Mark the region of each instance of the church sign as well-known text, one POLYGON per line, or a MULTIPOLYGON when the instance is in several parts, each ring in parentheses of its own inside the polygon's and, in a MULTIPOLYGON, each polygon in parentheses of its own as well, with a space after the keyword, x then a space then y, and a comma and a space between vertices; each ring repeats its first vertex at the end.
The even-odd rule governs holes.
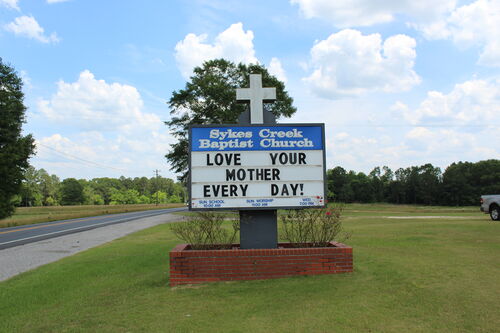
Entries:
POLYGON ((190 128, 190 198, 189 205, 191 210, 216 209, 265 209, 323 207, 325 203, 325 145, 324 124, 253 124, 248 126, 236 125, 195 125, 190 128))
POLYGON ((340 243, 331 242, 320 250, 308 243, 297 249, 298 244, 278 243, 278 209, 316 208, 325 206, 325 124, 304 123, 298 124, 276 124, 275 115, 262 105, 276 100, 276 88, 263 87, 261 74, 249 74, 249 88, 236 88, 236 100, 251 105, 238 116, 238 125, 192 125, 189 129, 189 210, 238 210, 240 230, 239 244, 229 244, 231 249, 214 249, 195 250, 188 244, 180 244, 170 252, 170 273, 169 282, 171 286, 203 282, 277 278, 298 275, 334 274, 353 271, 352 248, 340 243), (299 251, 303 256, 303 260, 296 261, 299 251))

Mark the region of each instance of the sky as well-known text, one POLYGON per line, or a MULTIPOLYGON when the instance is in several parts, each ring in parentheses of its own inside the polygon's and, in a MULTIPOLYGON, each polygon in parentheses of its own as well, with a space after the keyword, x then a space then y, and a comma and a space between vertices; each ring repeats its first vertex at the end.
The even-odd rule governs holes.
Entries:
POLYGON ((163 177, 176 178, 164 156, 175 141, 164 122, 171 118, 167 103, 173 92, 184 88, 194 68, 207 60, 223 57, 234 62, 260 63, 284 83, 298 110, 293 117, 280 119, 280 123, 325 123, 327 168, 340 166, 347 170, 369 173, 375 166, 389 166, 392 170, 430 163, 444 170, 452 162, 500 159, 500 0, 459 1, 455 0, 276 0, 272 1, 206 0, 131 1, 127 0, 0 0, 0 58, 15 68, 24 81, 25 104, 28 108, 24 132, 33 134, 38 149, 30 163, 62 178, 129 177, 152 177, 157 168, 163 177))

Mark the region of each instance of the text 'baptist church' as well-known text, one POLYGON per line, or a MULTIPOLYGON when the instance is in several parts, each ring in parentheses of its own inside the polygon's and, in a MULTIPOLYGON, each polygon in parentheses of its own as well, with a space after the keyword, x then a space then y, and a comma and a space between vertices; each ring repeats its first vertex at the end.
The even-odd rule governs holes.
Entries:
MULTIPOLYGON (((199 147, 203 149, 208 148, 223 150, 227 148, 254 148, 254 139, 253 141, 254 132, 250 131, 234 131, 230 129, 225 131, 218 129, 210 130, 209 139, 199 139, 199 147)), ((313 147, 314 145, 312 141, 307 138, 304 138, 303 133, 295 128, 294 129, 285 131, 281 130, 272 130, 268 128, 265 128, 260 130, 257 134, 260 139, 258 141, 261 148, 298 148, 313 147), (291 139, 286 141, 280 140, 284 138, 291 139)))

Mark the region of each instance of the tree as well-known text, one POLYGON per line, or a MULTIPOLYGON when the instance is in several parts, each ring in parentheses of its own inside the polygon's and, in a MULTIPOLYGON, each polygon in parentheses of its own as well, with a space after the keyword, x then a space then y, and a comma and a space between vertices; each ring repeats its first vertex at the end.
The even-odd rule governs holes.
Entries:
POLYGON ((51 206, 57 204, 58 200, 59 189, 60 179, 55 175, 49 175, 48 172, 43 169, 41 169, 38 171, 40 182, 39 184, 43 199, 43 205, 47 206, 51 206))
POLYGON ((25 121, 25 114, 26 108, 23 103, 24 95, 22 91, 22 82, 13 68, 3 63, 0 57, 0 176, 0 219, 10 216, 14 210, 14 197, 20 193, 21 189, 21 184, 24 172, 29 166, 28 161, 29 157, 34 154, 34 141, 31 135, 21 136, 22 125, 25 121))
POLYGON ((441 181, 442 177, 440 168, 436 167, 429 163, 418 167, 417 166, 418 178, 417 185, 415 191, 416 193, 417 203, 422 204, 428 205, 437 204, 442 197, 441 188, 441 181))
MULTIPOLYGON (((491 160, 479 161, 474 164, 473 173, 474 180, 477 185, 476 193, 479 195, 487 194, 500 193, 500 160, 489 159, 491 160)), ((477 196, 474 201, 477 202, 477 196)))
POLYGON ((368 176, 371 182, 371 186, 373 190, 373 197, 375 202, 382 202, 384 199, 383 194, 384 196, 384 184, 382 180, 382 177, 380 167, 377 166, 370 172, 368 176))
POLYGON ((42 206, 43 196, 40 184, 41 182, 41 176, 40 172, 30 165, 25 171, 23 175, 24 179, 22 183, 21 194, 21 205, 26 207, 37 206, 42 206))
POLYGON ((169 203, 181 203, 182 201, 182 200, 179 196, 175 195, 173 195, 169 197, 168 200, 169 203))
POLYGON ((271 112, 277 117, 289 117, 296 112, 296 108, 292 106, 293 100, 285 90, 284 83, 268 73, 263 66, 254 64, 250 65, 241 64, 237 65, 224 59, 218 59, 205 62, 202 66, 194 68, 194 74, 186 85, 185 89, 178 91, 174 91, 168 103, 172 117, 170 121, 165 122, 169 127, 172 135, 177 138, 178 142, 171 145, 171 149, 166 157, 172 166, 171 170, 181 174, 180 180, 185 181, 187 176, 188 160, 188 126, 194 124, 233 124, 237 123, 238 116, 245 110, 246 106, 236 102, 236 88, 249 86, 249 74, 262 74, 263 87, 276 87, 276 95, 277 99, 273 104, 264 104, 264 109, 271 112))
POLYGON ((68 178, 63 180, 61 184, 61 203, 64 205, 75 205, 82 204, 84 200, 83 187, 81 183, 74 178, 68 178))
POLYGON ((351 170, 348 174, 354 197, 354 200, 349 201, 355 201, 365 203, 373 202, 373 191, 372 184, 368 176, 362 172, 356 173, 351 170))
POLYGON ((111 205, 115 205, 124 204, 126 200, 125 198, 124 191, 118 190, 114 188, 111 188, 110 193, 110 200, 109 204, 111 205))
POLYGON ((166 192, 160 191, 158 191, 152 194, 152 202, 156 202, 157 197, 158 199, 158 203, 167 203, 168 201, 168 196, 166 192))
POLYGON ((18 205, 27 206, 52 206, 58 204, 60 197, 59 189, 60 179, 55 175, 50 175, 43 168, 38 170, 32 166, 30 166, 24 171, 20 197, 21 199, 18 205))
POLYGON ((134 185, 133 180, 131 178, 127 178, 123 176, 122 175, 119 179, 119 180, 122 184, 125 189, 133 189, 134 185))
POLYGON ((443 203, 449 205, 477 205, 480 195, 485 194, 495 194, 500 192, 500 160, 491 159, 474 163, 470 162, 463 162, 453 163, 447 167, 442 177, 444 194, 443 203))
POLYGON ((327 197, 329 201, 348 202, 347 198, 344 196, 344 192, 345 188, 348 183, 347 174, 345 169, 339 166, 338 166, 333 169, 327 170, 327 176, 326 174, 327 182, 327 188, 328 190, 327 197))
POLYGON ((141 195, 145 195, 146 196, 150 194, 152 192, 148 191, 148 185, 149 181, 147 177, 140 177, 142 178, 137 177, 133 179, 133 184, 134 184, 133 188, 137 190, 141 195))
POLYGON ((133 189, 125 190, 117 190, 113 188, 111 192, 111 200, 110 204, 112 205, 125 204, 136 204, 140 203, 140 195, 138 191, 133 189))
POLYGON ((124 188, 122 184, 119 179, 105 177, 103 178, 95 178, 90 181, 89 184, 93 189, 96 194, 99 194, 104 201, 105 204, 109 204, 111 200, 111 193, 112 189, 124 190, 124 188))
POLYGON ((128 189, 130 190, 126 190, 124 194, 125 196, 125 203, 128 204, 136 204, 140 202, 140 198, 139 200, 140 195, 138 191, 133 189, 128 189))
POLYGON ((139 203, 142 204, 149 204, 151 203, 151 199, 147 196, 145 195, 141 195, 139 198, 139 203))
POLYGON ((87 184, 83 186, 83 204, 86 205, 103 205, 104 201, 101 195, 97 194, 91 186, 87 184))

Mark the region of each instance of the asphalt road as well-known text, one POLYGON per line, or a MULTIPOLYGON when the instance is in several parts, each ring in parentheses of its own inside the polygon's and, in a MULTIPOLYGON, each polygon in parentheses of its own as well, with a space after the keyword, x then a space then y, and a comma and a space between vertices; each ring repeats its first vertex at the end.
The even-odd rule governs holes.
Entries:
POLYGON ((4 228, 0 229, 0 250, 16 246, 60 236, 80 232, 119 223, 131 221, 138 219, 187 210, 184 206, 179 208, 163 209, 117 214, 113 214, 93 217, 64 220, 14 227, 4 228))

